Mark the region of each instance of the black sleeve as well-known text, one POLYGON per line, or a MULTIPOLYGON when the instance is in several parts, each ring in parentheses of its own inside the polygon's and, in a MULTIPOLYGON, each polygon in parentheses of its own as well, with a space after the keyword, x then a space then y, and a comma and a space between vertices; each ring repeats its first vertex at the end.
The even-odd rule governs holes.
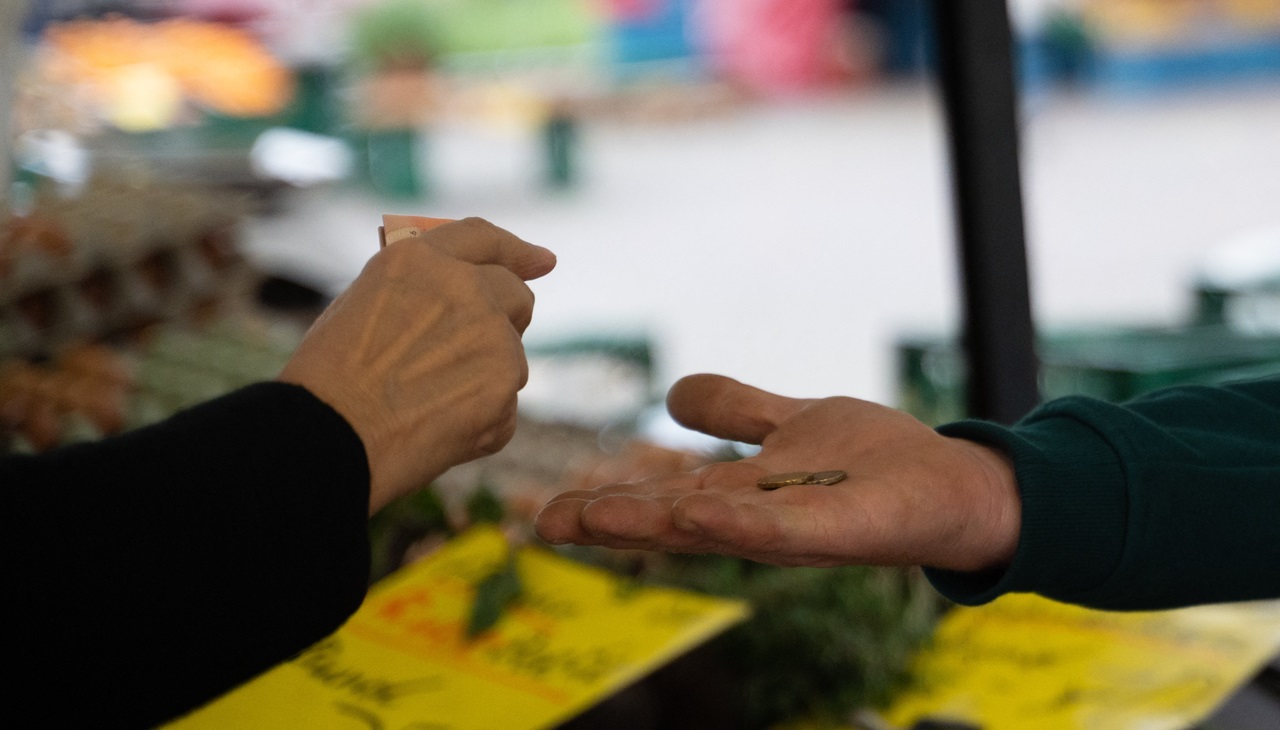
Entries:
POLYGON ((1078 397, 1063 398, 1040 407, 1012 429, 981 422, 960 422, 939 429, 944 434, 987 443, 1005 451, 1013 458, 1022 500, 1022 522, 1019 546, 1009 569, 988 575, 928 570, 936 587, 953 599, 968 604, 984 603, 1006 592, 1035 592, 1055 599, 1105 609, 1150 610, 1198 604, 1280 597, 1280 378, 1213 387, 1187 386, 1162 390, 1120 405, 1078 397))
POLYGON ((362 442, 336 412, 299 386, 263 382, 187 411, 157 425, 96 443, 70 447, 39 456, 0 460, 0 527, 7 620, 3 623, 4 661, 11 671, 0 716, 31 718, 30 727, 150 727, 188 711, 260 673, 335 630, 363 601, 370 567, 367 528, 369 472, 362 442))

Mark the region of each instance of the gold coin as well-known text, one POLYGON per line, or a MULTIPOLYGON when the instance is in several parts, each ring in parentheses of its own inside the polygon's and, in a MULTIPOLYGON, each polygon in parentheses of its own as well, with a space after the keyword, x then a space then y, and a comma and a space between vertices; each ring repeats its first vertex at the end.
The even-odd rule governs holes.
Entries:
POLYGON ((826 485, 831 485, 841 482, 847 478, 847 473, 841 470, 832 470, 814 473, 805 484, 826 485))
POLYGON ((813 477, 813 472, 793 472, 773 475, 761 478, 757 482, 758 487, 767 490, 772 490, 787 486, 804 484, 813 477))

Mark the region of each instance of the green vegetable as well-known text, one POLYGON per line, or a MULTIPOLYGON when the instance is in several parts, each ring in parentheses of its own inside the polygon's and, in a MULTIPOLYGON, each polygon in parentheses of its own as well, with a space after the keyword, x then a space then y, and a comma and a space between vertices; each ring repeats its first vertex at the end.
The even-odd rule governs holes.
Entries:
POLYGON ((483 580, 478 586, 467 630, 467 637, 471 640, 493 627, 510 607, 518 603, 523 594, 523 584, 518 573, 517 564, 517 550, 511 550, 508 558, 503 567, 483 580))
POLYGON ((392 502, 371 519, 369 525, 372 564, 370 576, 371 582, 376 582, 400 567, 410 546, 430 536, 448 537, 452 535, 444 505, 435 489, 428 486, 392 502))
POLYGON ((487 523, 498 524, 504 520, 506 512, 504 505, 491 486, 481 483, 470 496, 466 504, 466 510, 469 522, 473 524, 487 523))

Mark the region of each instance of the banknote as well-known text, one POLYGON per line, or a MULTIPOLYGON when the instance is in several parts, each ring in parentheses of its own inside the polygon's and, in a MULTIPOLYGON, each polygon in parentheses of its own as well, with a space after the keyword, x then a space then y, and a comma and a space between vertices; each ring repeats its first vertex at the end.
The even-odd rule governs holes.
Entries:
POLYGON ((448 219, 419 216, 383 214, 383 225, 378 229, 381 247, 403 240, 419 236, 424 232, 438 226, 452 221, 448 219))

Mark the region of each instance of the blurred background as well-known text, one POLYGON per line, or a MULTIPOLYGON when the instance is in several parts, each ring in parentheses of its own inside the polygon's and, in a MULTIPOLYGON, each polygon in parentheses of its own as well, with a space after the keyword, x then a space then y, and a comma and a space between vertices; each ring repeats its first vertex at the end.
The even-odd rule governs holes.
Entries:
MULTIPOLYGON (((381 212, 484 217, 559 252, 557 274, 538 284, 539 310, 528 340, 535 345, 585 337, 645 343, 656 389, 689 372, 715 371, 794 395, 846 394, 897 403, 902 379, 895 352, 905 332, 944 333, 956 328, 957 294, 944 141, 933 87, 930 19, 919 0, 749 0, 46 0, 8 21, 10 210, 37 227, 53 218, 136 212, 136 228, 163 228, 174 209, 147 197, 178 183, 198 201, 230 196, 238 207, 203 205, 255 270, 329 297, 353 278, 372 250, 381 212)), ((1024 92, 1023 143, 1034 308, 1041 325, 1184 322, 1215 250, 1275 226, 1280 151, 1280 3, 1269 0, 1015 0, 1020 80, 1024 92)), ((6 242, 5 259, 23 258, 21 241, 6 242)))
MULTIPOLYGON (((30 453, 139 426, 277 371, 313 317, 374 252, 382 213, 485 218, 559 254, 556 272, 535 284, 538 311, 527 336, 533 373, 521 403, 527 423, 508 453, 444 479, 466 494, 481 480, 517 511, 533 511, 550 488, 697 463, 684 449, 733 451, 678 431, 653 406, 680 375, 710 370, 795 397, 844 394, 900 405, 932 423, 962 416, 964 368, 953 345, 960 307, 944 132, 935 86, 931 19, 919 0, 9 0, 0 9, 0 190, 0 450, 30 453)), ((1280 0, 1013 0, 1033 307, 1040 331, 1045 396, 1077 392, 1118 399, 1161 385, 1280 372, 1280 0)), ((387 540, 389 567, 426 528, 397 526, 387 540)))

